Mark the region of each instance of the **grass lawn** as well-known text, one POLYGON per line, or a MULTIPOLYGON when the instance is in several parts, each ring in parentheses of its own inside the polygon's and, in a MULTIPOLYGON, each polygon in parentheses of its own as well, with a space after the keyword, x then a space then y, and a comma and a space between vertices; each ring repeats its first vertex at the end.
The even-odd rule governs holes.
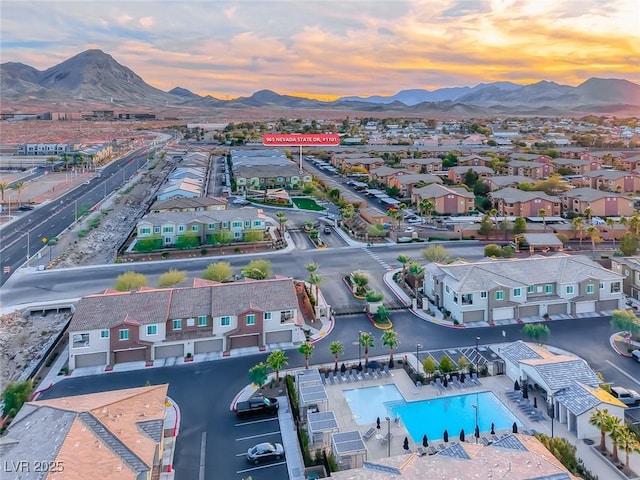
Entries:
POLYGON ((314 199, 308 198, 293 198, 292 200, 297 207, 301 209, 307 210, 318 211, 322 211, 326 209, 318 205, 314 199))

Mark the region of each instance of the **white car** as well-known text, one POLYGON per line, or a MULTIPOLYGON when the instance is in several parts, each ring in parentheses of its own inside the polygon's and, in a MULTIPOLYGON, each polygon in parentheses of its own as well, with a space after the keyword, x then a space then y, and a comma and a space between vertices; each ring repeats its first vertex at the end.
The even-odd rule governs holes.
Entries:
POLYGON ((415 231, 414 227, 409 226, 404 229, 404 232, 410 233, 415 231))
POLYGON ((421 222, 421 219, 413 217, 413 218, 408 219, 407 222, 409 224, 413 224, 413 225, 422 223, 421 222))

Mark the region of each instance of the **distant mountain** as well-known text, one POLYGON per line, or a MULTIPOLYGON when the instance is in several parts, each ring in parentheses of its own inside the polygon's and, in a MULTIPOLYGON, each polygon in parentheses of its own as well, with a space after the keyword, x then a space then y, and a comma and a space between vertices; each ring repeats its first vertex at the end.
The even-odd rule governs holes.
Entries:
POLYGON ((510 82, 481 83, 473 87, 453 87, 434 90, 416 89, 403 90, 391 96, 343 97, 334 102, 323 102, 312 99, 279 94, 270 90, 261 90, 248 97, 241 97, 231 100, 221 100, 208 95, 203 97, 181 87, 165 92, 148 84, 134 72, 100 50, 95 49, 83 52, 57 65, 42 71, 21 63, 10 62, 0 65, 0 86, 3 108, 19 109, 26 105, 33 109, 44 110, 59 106, 73 106, 77 108, 93 105, 133 108, 143 107, 150 111, 171 108, 181 108, 194 113, 207 113, 214 109, 284 109, 314 110, 322 109, 382 113, 386 112, 419 114, 442 113, 461 115, 503 114, 534 114, 542 112, 555 112, 550 114, 561 114, 565 112, 621 112, 630 113, 637 112, 640 105, 640 85, 625 80, 592 78, 575 87, 544 81, 528 85, 520 85, 510 82))

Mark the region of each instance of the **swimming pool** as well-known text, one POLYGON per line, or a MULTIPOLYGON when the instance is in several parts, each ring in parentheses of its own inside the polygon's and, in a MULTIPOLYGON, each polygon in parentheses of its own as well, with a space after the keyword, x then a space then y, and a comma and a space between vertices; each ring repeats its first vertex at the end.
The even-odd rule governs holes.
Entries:
POLYGON ((476 409, 473 405, 477 406, 479 428, 481 435, 489 434, 493 422, 496 430, 511 429, 514 421, 520 427, 520 422, 492 392, 485 391, 476 393, 454 396, 401 404, 394 402, 390 409, 392 418, 399 416, 415 443, 420 443, 425 433, 432 440, 442 439, 445 428, 451 439, 457 439, 462 428, 467 437, 472 439, 475 428, 475 419, 476 409))
POLYGON ((413 402, 407 402, 394 384, 346 390, 343 392, 355 421, 358 425, 374 425, 378 416, 383 422, 386 416, 395 419, 398 415, 414 442, 421 443, 423 435, 427 435, 430 440, 442 439, 444 430, 447 430, 451 439, 457 439, 462 428, 468 438, 473 438, 476 410, 472 405, 477 405, 479 429, 482 435, 489 434, 493 422, 496 430, 511 429, 513 421, 520 427, 521 423, 493 393, 488 391, 413 402))
POLYGON ((384 402, 391 402, 400 400, 404 402, 404 398, 395 385, 390 384, 372 387, 368 387, 346 390, 343 393, 345 396, 353 417, 358 425, 375 424, 377 417, 383 421, 386 416, 391 414, 384 402))

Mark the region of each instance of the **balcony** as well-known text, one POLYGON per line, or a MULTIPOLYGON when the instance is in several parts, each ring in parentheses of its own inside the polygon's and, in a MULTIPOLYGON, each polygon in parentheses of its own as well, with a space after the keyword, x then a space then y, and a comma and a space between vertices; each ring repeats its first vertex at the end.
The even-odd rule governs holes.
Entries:
POLYGON ((201 327, 196 329, 173 331, 167 333, 164 341, 179 341, 196 339, 201 338, 205 338, 212 337, 214 334, 211 328, 201 327))

